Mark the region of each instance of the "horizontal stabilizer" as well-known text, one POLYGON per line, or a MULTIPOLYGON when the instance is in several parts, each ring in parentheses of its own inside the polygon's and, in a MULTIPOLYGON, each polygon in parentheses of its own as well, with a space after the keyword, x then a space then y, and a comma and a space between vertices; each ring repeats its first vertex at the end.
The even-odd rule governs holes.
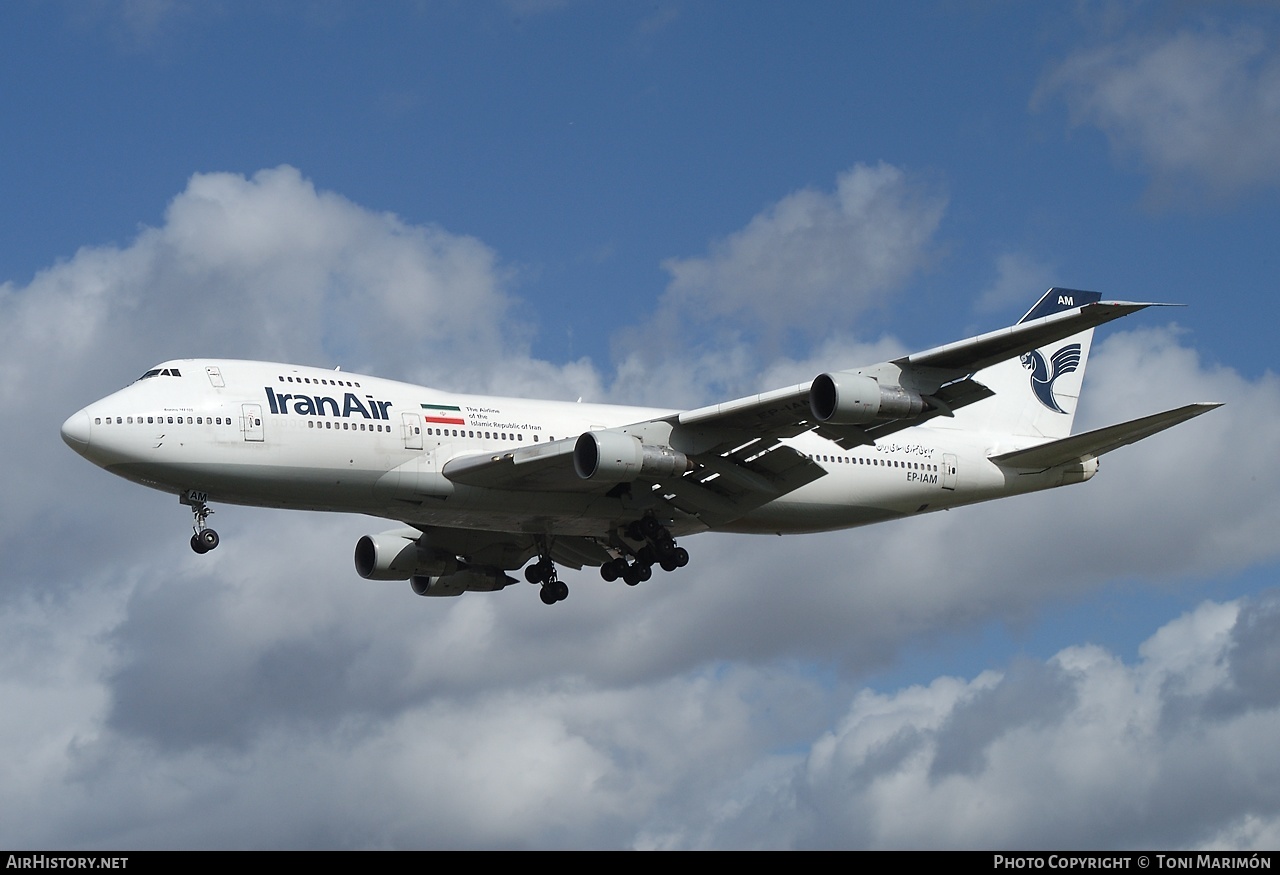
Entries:
POLYGON ((1052 441, 1029 448, 991 457, 991 461, 1006 467, 1045 469, 1085 459, 1095 458, 1107 452, 1143 439, 1221 406, 1220 403, 1203 402, 1188 405, 1127 422, 1052 441))

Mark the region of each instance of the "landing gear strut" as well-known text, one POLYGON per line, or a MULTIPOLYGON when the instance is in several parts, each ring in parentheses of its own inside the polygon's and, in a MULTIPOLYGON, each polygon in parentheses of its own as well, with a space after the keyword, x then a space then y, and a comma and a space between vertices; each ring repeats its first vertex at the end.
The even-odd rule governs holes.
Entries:
POLYGON ((214 512, 207 506, 205 493, 189 491, 183 493, 180 497, 180 503, 190 506, 194 516, 194 532, 190 541, 191 549, 198 554, 204 554, 216 548, 221 541, 216 531, 208 527, 206 518, 214 512))
POLYGON ((525 568, 525 579, 531 583, 541 585, 540 597, 544 604, 551 605, 567 598, 569 592, 567 584, 559 580, 555 566, 550 556, 544 539, 539 538, 539 560, 525 568))
POLYGON ((654 517, 650 515, 630 523, 624 531, 629 540, 643 542, 643 546, 633 551, 626 545, 626 551, 634 553, 634 561, 629 562, 624 555, 603 564, 600 572, 603 579, 610 582, 620 578, 631 587, 651 578, 653 565, 657 564, 665 571, 671 572, 688 564, 689 558, 688 551, 678 546, 667 528, 654 517))

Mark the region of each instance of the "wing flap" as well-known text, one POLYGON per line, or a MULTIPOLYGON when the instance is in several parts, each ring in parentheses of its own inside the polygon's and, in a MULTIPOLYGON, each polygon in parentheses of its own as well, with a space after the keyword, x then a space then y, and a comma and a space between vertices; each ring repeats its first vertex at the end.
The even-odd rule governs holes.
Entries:
POLYGON ((1060 439, 1026 449, 992 456, 991 461, 1006 467, 1045 469, 1077 461, 1095 458, 1105 453, 1136 442, 1221 406, 1221 403, 1201 402, 1166 411, 1138 419, 1060 439))
POLYGON ((711 526, 719 525, 732 521, 769 502, 825 475, 825 471, 797 450, 773 440, 754 439, 720 454, 707 453, 696 457, 699 467, 681 477, 662 481, 655 489, 669 505, 711 526))

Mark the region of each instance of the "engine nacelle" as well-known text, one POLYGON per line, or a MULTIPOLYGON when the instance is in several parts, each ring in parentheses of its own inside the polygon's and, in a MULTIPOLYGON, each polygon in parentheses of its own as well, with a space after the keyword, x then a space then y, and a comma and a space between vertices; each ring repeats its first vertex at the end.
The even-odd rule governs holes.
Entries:
POLYGON ((354 558, 356 570, 362 578, 374 580, 406 580, 415 576, 446 575, 456 571, 458 563, 455 556, 437 553, 424 546, 422 538, 413 536, 412 529, 408 533, 394 531, 360 537, 355 548, 354 558))
POLYGON ((581 479, 611 482, 630 482, 643 475, 662 478, 680 476, 692 468, 686 455, 666 446, 646 445, 632 435, 606 431, 584 432, 576 442, 573 455, 575 471, 581 479))
POLYGON ((924 410, 925 404, 920 395, 899 386, 883 385, 873 377, 850 372, 838 372, 833 374, 822 374, 815 378, 810 389, 810 409, 817 420, 833 424, 857 425, 883 420, 916 416, 924 410))
POLYGON ((442 576, 413 576, 410 582, 413 590, 418 596, 439 597, 457 596, 465 592, 490 592, 499 590, 509 585, 516 583, 516 579, 495 568, 485 567, 477 567, 466 569, 442 576))

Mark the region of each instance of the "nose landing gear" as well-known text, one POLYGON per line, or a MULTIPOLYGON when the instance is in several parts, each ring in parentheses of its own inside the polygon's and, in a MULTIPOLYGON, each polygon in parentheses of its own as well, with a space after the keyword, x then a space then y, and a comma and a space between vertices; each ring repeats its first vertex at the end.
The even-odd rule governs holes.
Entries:
POLYGON ((193 491, 186 491, 180 497, 180 503, 191 507, 194 517, 194 532, 190 541, 191 549, 198 554, 204 554, 216 548, 220 542, 219 534, 207 525, 207 517, 214 512, 206 504, 207 494, 193 491))

